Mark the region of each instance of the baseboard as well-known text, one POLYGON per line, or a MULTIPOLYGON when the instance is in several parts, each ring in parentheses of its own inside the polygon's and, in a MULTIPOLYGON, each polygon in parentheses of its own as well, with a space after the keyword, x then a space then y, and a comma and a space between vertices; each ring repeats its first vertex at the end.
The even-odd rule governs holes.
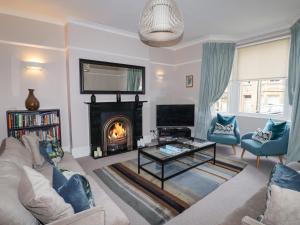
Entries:
POLYGON ((88 156, 90 155, 90 147, 88 146, 84 146, 82 147, 72 148, 72 151, 71 151, 74 158, 78 158, 88 156))

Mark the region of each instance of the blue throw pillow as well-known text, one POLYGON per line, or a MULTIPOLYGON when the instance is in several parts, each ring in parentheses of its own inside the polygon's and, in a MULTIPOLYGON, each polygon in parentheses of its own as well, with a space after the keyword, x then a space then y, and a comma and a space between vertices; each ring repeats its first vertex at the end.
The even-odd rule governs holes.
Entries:
POLYGON ((236 119, 236 117, 234 116, 222 116, 221 114, 217 113, 217 122, 222 125, 225 126, 229 124, 234 124, 236 119))
POLYGON ((265 131, 271 131, 272 133, 272 135, 271 140, 275 140, 283 136, 284 133, 287 125, 287 124, 286 120, 285 122, 276 123, 271 119, 269 119, 266 124, 264 130, 265 131))
POLYGON ((58 168, 54 167, 53 168, 53 187, 57 192, 67 203, 71 204, 73 208, 75 213, 77 213, 83 211, 92 207, 95 206, 94 201, 92 194, 90 185, 87 179, 81 175, 80 174, 76 174, 72 176, 68 179, 64 176, 58 168))
POLYGON ((39 149, 41 154, 46 160, 46 161, 55 166, 59 162, 60 162, 64 155, 64 151, 63 150, 56 141, 41 141, 39 144, 39 149))
POLYGON ((279 186, 279 187, 289 189, 300 192, 300 174, 296 171, 291 168, 281 164, 276 164, 273 169, 271 173, 271 174, 268 187, 271 187, 272 184, 279 186))

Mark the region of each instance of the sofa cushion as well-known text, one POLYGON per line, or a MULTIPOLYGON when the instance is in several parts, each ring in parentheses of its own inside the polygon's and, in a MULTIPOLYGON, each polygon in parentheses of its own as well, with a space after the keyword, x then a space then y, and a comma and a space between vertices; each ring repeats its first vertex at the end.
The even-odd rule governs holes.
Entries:
POLYGON ((92 192, 94 194, 94 198, 96 206, 97 207, 102 207, 105 211, 105 225, 128 225, 130 224, 128 219, 121 209, 116 205, 116 204, 106 193, 96 182, 91 176, 87 175, 86 177, 88 180, 91 186, 92 192))
POLYGON ((222 116, 221 114, 217 113, 217 122, 224 126, 228 125, 229 124, 234 124, 236 120, 236 117, 234 116, 222 116))
POLYGON ((95 206, 89 182, 87 180, 85 177, 79 174, 75 174, 69 178, 65 177, 62 173, 58 168, 54 167, 53 170, 53 187, 57 192, 65 201, 66 202, 71 204, 73 208, 75 213, 77 213, 85 210, 95 206))
POLYGON ((271 119, 269 119, 266 124, 264 130, 265 131, 270 131, 272 132, 272 136, 271 140, 275 140, 283 136, 284 133, 286 129, 287 124, 286 120, 285 122, 276 123, 271 119))
POLYGON ((48 163, 55 166, 60 162, 64 155, 64 152, 62 148, 57 141, 41 141, 39 145, 39 150, 40 152, 48 163))
POLYGON ((262 143, 259 142, 251 139, 243 139, 241 142, 241 147, 245 149, 246 149, 252 153, 256 155, 260 155, 262 154, 261 149, 262 143))
POLYGON ((270 131, 263 131, 263 130, 259 128, 253 133, 252 138, 252 139, 259 142, 263 144, 269 141, 270 141, 270 140, 272 136, 272 132, 270 131))
MULTIPOLYGON (((76 172, 82 175, 84 175, 86 174, 76 160, 75 160, 70 152, 66 152, 65 151, 64 156, 60 163, 58 163, 58 167, 61 169, 65 169, 76 172)), ((53 171, 53 166, 48 163, 47 163, 42 167, 37 169, 37 171, 38 171, 42 174, 52 183, 53 171)))
POLYGON ((27 149, 32 153, 33 161, 33 167, 36 168, 43 166, 43 165, 45 162, 45 161, 44 157, 40 154, 39 147, 39 142, 38 138, 35 133, 31 133, 28 135, 23 135, 22 137, 22 141, 27 149))
POLYGON ((32 215, 21 203, 18 196, 18 189, 20 180, 22 173, 21 168, 15 164, 10 162, 4 161, 0 161, 0 220, 0 224, 6 225, 10 224, 11 225, 36 225, 40 224, 32 215))
POLYGON ((21 167, 25 165, 29 167, 32 167, 33 163, 33 160, 31 152, 27 149, 25 147, 20 141, 12 137, 8 137, 10 138, 6 138, 5 142, 5 146, 4 150, 0 156, 0 161, 5 161, 12 162, 16 164, 21 167))
POLYGON ((282 188, 272 184, 271 188, 272 194, 271 198, 268 203, 262 222, 268 225, 300 225, 300 192, 295 191, 288 189, 282 188))
POLYGON ((211 141, 222 144, 229 145, 233 145, 238 143, 238 141, 236 137, 232 135, 225 135, 211 134, 210 136, 209 134, 208 140, 211 141))
POLYGON ((221 125, 223 124, 217 123, 216 124, 214 128, 213 134, 231 135, 234 135, 234 128, 233 124, 221 125))
POLYGON ((38 219, 45 224, 50 223, 57 220, 74 214, 73 209, 71 205, 66 203, 56 192, 50 185, 50 182, 41 174, 35 170, 25 166, 23 168, 23 173, 22 177, 20 181, 19 190, 19 198, 23 205, 38 219))
POLYGON ((300 175, 298 172, 291 168, 287 166, 280 164, 276 164, 273 169, 270 176, 270 180, 268 185, 270 190, 271 185, 276 185, 280 187, 289 189, 300 192, 300 175))

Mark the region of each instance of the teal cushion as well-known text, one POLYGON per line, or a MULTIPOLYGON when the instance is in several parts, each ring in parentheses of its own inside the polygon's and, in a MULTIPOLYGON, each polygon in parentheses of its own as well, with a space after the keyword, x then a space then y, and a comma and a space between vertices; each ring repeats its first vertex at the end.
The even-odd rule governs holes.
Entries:
POLYGON ((262 155, 261 149, 262 145, 263 144, 259 142, 251 139, 245 139, 241 141, 241 146, 243 149, 247 149, 250 152, 256 155, 262 155))
POLYGON ((229 145, 233 145, 238 144, 238 140, 235 136, 231 135, 224 135, 212 134, 208 136, 208 140, 211 141, 221 144, 229 145))
POLYGON ((217 122, 222 125, 225 126, 229 124, 234 124, 236 119, 236 117, 234 116, 222 116, 221 114, 217 113, 217 122))
POLYGON ((272 133, 272 135, 271 140, 275 140, 283 136, 283 135, 285 131, 287 122, 286 121, 284 122, 276 123, 271 119, 269 119, 266 124, 264 130, 265 131, 271 131, 272 133))

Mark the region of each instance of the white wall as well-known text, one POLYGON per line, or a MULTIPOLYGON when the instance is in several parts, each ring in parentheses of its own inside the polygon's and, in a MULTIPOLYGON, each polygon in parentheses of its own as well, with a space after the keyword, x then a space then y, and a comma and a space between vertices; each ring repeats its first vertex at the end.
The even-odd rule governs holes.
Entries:
POLYGON ((20 110, 25 109, 25 100, 28 94, 28 88, 35 88, 35 95, 40 100, 40 109, 51 108, 59 108, 61 112, 62 143, 67 151, 70 145, 67 103, 67 85, 66 74, 65 55, 63 47, 64 45, 64 31, 63 27, 51 24, 0 14, 0 81, 0 139, 7 137, 6 122, 6 110, 20 110), (40 61, 44 63, 44 70, 40 72, 26 71, 24 68, 24 61, 40 61))
MULTIPOLYGON (((84 26, 74 23, 70 23, 65 26, 61 26, 18 17, 0 14, 0 26, 1 30, 0 37, 0 62, 1 68, 0 75, 1 79, 0 88, 0 138, 7 137, 5 111, 24 108, 24 102, 27 96, 27 89, 32 88, 36 89, 35 93, 41 104, 41 108, 60 108, 62 125, 62 139, 65 149, 71 148, 75 156, 89 155, 89 138, 88 107, 84 102, 90 102, 90 95, 81 95, 79 89, 79 58, 92 59, 96 60, 146 66, 146 94, 139 97, 149 102, 144 104, 143 117, 143 131, 144 137, 149 138, 151 129, 155 129, 156 114, 155 109, 157 104, 193 103, 199 86, 199 53, 201 56, 201 47, 195 50, 197 57, 196 61, 191 62, 191 49, 187 49, 182 58, 177 56, 177 51, 167 49, 151 48, 141 43, 138 38, 128 35, 119 34, 102 30, 97 27, 84 26), (43 61, 45 69, 38 74, 31 74, 25 71, 23 61, 43 61), (189 74, 194 74, 194 88, 185 88, 185 76, 189 74), (162 77, 157 75, 159 71, 163 73, 162 77)), ((116 101, 116 95, 96 95, 98 101, 116 101)), ((134 100, 134 95, 122 95, 122 101, 134 100)))

